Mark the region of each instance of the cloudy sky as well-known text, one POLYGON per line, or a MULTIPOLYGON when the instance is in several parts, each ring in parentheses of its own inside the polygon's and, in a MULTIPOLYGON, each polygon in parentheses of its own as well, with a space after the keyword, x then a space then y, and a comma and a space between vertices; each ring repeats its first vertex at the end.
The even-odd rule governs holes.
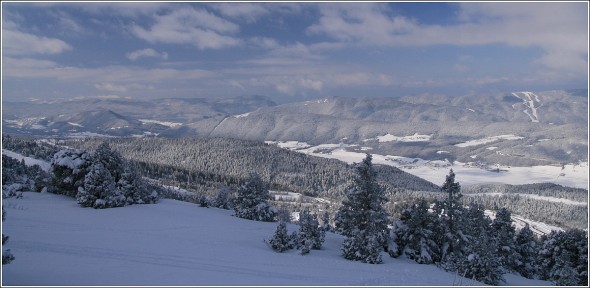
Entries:
POLYGON ((399 96, 417 93, 460 94, 530 90, 534 91, 588 87, 588 3, 571 3, 214 3, 10 3, 2 2, 2 98, 6 100, 49 99, 83 97, 131 97, 135 98, 192 97, 224 97, 259 94, 279 99, 294 100, 336 96, 399 96))

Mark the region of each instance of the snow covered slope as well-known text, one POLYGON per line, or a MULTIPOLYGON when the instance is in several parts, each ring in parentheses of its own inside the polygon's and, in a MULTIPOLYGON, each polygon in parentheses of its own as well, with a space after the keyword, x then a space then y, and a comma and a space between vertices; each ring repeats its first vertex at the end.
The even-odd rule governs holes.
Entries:
MULTIPOLYGON (((295 250, 284 253, 275 253, 262 241, 273 234, 277 224, 257 222, 231 217, 231 211, 199 207, 193 204, 166 199, 155 205, 138 205, 101 210, 79 207, 74 200, 60 195, 26 192, 23 199, 3 199, 7 217, 1 232, 10 236, 7 246, 17 258, 11 264, 2 266, 2 285, 55 286, 108 285, 196 285, 200 286, 223 285, 310 285, 314 286, 327 285, 428 286, 483 285, 441 270, 432 265, 420 265, 406 259, 393 259, 383 254, 384 264, 372 265, 344 260, 340 255, 341 236, 329 233, 322 249, 303 256, 295 250)), ((545 286, 551 283, 508 275, 508 285, 545 286)), ((289 224, 290 232, 298 228, 289 224)))

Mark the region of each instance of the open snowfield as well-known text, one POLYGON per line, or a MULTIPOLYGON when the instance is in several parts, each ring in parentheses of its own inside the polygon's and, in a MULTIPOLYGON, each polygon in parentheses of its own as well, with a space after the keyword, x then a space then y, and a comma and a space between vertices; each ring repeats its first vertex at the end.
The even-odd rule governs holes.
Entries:
MULTIPOLYGON (((55 194, 25 192, 23 199, 12 198, 2 200, 8 215, 1 231, 10 236, 7 246, 16 258, 11 264, 2 266, 2 285, 56 286, 71 285, 196 285, 200 286, 223 285, 310 285, 314 286, 325 285, 434 286, 483 285, 443 271, 432 265, 420 265, 406 259, 393 259, 383 252, 384 264, 373 265, 344 260, 340 255, 341 236, 329 233, 322 249, 303 256, 297 250, 281 253, 273 252, 262 240, 271 236, 277 224, 252 221, 231 217, 232 211, 200 207, 194 204, 166 199, 155 205, 137 205, 101 210, 79 207, 74 199, 55 194)), ((549 282, 525 279, 514 275, 507 275, 507 285, 548 286, 549 282)), ((289 232, 297 229, 297 225, 289 224, 289 232)))
MULTIPOLYGON (((527 167, 505 166, 497 166, 502 172, 493 172, 474 166, 456 161, 452 163, 440 160, 430 161, 418 158, 411 158, 396 156, 373 154, 373 163, 394 166, 399 168, 406 172, 422 178, 441 186, 452 167, 456 175, 456 180, 462 185, 467 185, 489 183, 499 183, 517 185, 539 183, 553 183, 565 186, 588 189, 588 176, 589 171, 588 162, 584 162, 577 164, 567 164, 562 167, 548 165, 527 167)), ((324 144, 316 146, 294 141, 282 142, 267 141, 266 143, 275 144, 281 147, 314 156, 337 159, 349 163, 360 162, 365 157, 365 153, 346 151, 346 144, 324 144), (318 153, 314 151, 324 148, 330 148, 335 149, 328 153, 324 152, 318 153)))

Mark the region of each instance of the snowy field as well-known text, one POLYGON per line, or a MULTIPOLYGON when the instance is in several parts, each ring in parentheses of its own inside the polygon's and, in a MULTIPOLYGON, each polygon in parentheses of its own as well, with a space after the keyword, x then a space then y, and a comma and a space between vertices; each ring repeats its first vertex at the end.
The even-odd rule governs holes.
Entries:
MULTIPOLYGON (((231 217, 232 211, 200 207, 194 204, 166 199, 155 205, 137 205, 101 210, 79 207, 74 199, 55 194, 25 192, 23 199, 3 199, 7 217, 2 229, 10 238, 6 246, 17 257, 11 264, 2 266, 2 285, 48 286, 119 285, 192 285, 196 286, 229 285, 280 286, 284 285, 421 286, 462 286, 483 284, 442 271, 432 265, 420 265, 406 259, 393 259, 383 252, 384 264, 374 265, 344 260, 340 255, 341 236, 329 233, 322 249, 303 256, 295 250, 279 254, 273 251, 262 241, 272 235, 277 224, 252 221, 231 217)), ((508 285, 535 286, 549 286, 549 282, 525 279, 514 275, 506 275, 508 285)), ((297 225, 289 224, 289 232, 297 229, 297 225)))
MULTIPOLYGON (((579 164, 567 164, 563 167, 546 165, 542 166, 523 167, 507 166, 493 166, 502 172, 492 172, 469 164, 456 161, 452 163, 440 160, 430 161, 418 158, 411 158, 396 156, 373 154, 373 163, 394 166, 419 177, 438 185, 442 185, 451 167, 456 175, 456 180, 462 185, 467 185, 489 183, 498 183, 518 185, 522 184, 545 183, 553 183, 565 186, 588 189, 588 162, 583 162, 579 164)), ((345 150, 350 145, 342 144, 323 144, 316 146, 294 141, 282 142, 267 141, 266 143, 275 144, 280 147, 315 156, 338 159, 348 163, 360 162, 365 157, 364 153, 349 151, 345 150), (326 153, 325 149, 333 149, 330 153, 326 153), (315 151, 323 149, 322 154, 315 151)), ((511 135, 500 135, 508 137, 511 135)), ((443 153, 446 151, 438 151, 443 153)))

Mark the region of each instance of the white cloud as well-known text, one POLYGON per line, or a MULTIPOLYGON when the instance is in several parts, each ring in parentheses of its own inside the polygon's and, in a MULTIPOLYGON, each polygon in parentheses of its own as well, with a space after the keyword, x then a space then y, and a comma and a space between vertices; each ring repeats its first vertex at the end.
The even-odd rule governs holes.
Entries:
POLYGON ((254 22, 260 17, 271 12, 260 3, 211 3, 210 7, 218 11, 221 15, 232 18, 240 18, 244 19, 249 22, 254 22))
POLYGON ((18 30, 15 23, 8 21, 4 21, 3 24, 2 38, 3 52, 7 55, 23 55, 46 54, 58 54, 73 49, 70 45, 60 39, 44 37, 22 32, 18 30))
MULTIPOLYGON (((51 61, 26 58, 20 58, 4 57, 4 64, 3 75, 9 77, 36 78, 44 78, 68 81, 78 81, 92 83, 110 83, 113 85, 129 85, 125 83, 148 83, 181 80, 193 80, 209 78, 217 74, 209 71, 197 69, 185 69, 181 70, 177 69, 159 68, 144 69, 121 66, 109 66, 94 68, 85 68, 70 66, 63 66, 51 61)), ((129 88, 129 86, 116 86, 119 87, 125 87, 129 88)), ((109 87, 102 85, 103 89, 109 87)), ((115 86, 111 87, 117 89, 115 86)))
POLYGON ((362 46, 369 46, 373 45, 393 47, 397 46, 470 45, 504 44, 517 47, 539 47, 546 53, 539 62, 548 68, 587 74, 588 40, 588 12, 586 3, 460 3, 459 19, 463 21, 457 24, 441 25, 425 25, 401 16, 389 16, 381 4, 354 3, 345 5, 324 4, 320 6, 321 16, 317 22, 308 28, 307 33, 326 35, 339 41, 362 46))
POLYGON ((145 57, 159 58, 165 60, 168 58, 168 54, 165 52, 158 52, 155 50, 151 48, 145 48, 147 49, 142 49, 127 53, 126 52, 126 57, 131 60, 134 61, 140 58, 145 57))
POLYGON ((97 83, 93 85, 96 89, 101 90, 112 92, 127 92, 127 88, 123 86, 119 86, 111 83, 97 83))
POLYGON ((140 38, 152 43, 159 42, 173 44, 191 44, 200 49, 217 49, 239 45, 241 40, 230 35, 239 31, 239 26, 231 22, 216 16, 209 12, 204 10, 191 8, 184 8, 175 10, 168 14, 155 16, 155 24, 146 29, 138 25, 132 25, 130 29, 133 34, 140 38))

